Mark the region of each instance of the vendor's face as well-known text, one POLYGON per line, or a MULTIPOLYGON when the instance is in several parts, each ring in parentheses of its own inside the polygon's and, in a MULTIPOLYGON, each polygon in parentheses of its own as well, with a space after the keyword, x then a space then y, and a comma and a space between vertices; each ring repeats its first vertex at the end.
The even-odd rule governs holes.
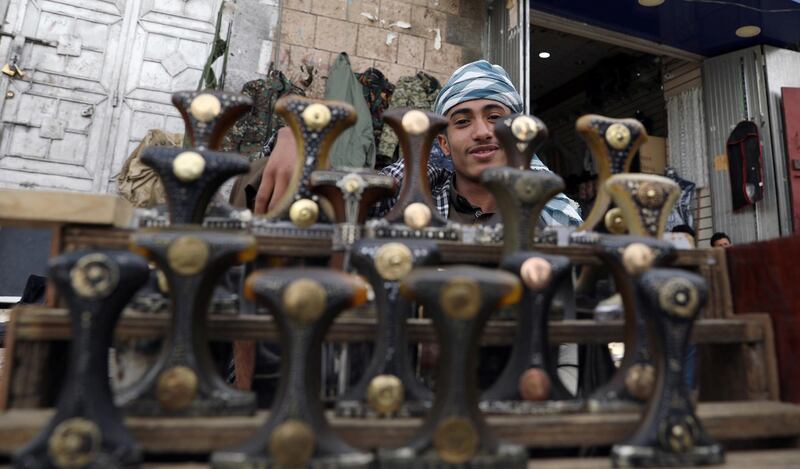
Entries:
POLYGON ((457 174, 470 180, 478 182, 481 174, 486 168, 503 166, 507 165, 507 157, 494 135, 494 125, 501 118, 512 113, 509 108, 495 101, 486 99, 480 99, 464 102, 453 107, 446 115, 449 123, 445 136, 439 134, 439 142, 444 152, 451 156, 457 174))
POLYGON ((725 237, 724 237, 717 240, 713 243, 712 247, 716 247, 725 248, 731 246, 731 243, 729 239, 725 237))

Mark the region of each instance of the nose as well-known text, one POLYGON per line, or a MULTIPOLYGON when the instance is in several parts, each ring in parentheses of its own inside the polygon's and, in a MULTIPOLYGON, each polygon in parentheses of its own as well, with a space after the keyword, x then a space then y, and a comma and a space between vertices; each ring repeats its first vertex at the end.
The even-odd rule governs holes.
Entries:
POLYGON ((486 119, 475 119, 475 125, 473 129, 473 139, 477 141, 482 141, 491 140, 494 135, 494 125, 486 119))

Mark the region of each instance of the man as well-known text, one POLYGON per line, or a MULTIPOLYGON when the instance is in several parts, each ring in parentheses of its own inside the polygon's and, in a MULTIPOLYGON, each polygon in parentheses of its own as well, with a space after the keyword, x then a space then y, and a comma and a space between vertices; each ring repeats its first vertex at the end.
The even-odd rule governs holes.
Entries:
POLYGON ((716 232, 711 236, 710 243, 711 247, 727 248, 733 244, 727 234, 723 232, 716 232))
MULTIPOLYGON (((437 137, 440 147, 453 163, 453 171, 429 161, 428 172, 432 193, 438 209, 444 217, 462 223, 495 223, 499 221, 494 197, 480 182, 480 174, 487 168, 507 165, 507 158, 494 135, 494 124, 502 117, 523 111, 523 101, 502 67, 480 60, 463 66, 456 70, 441 90, 434 106, 434 111, 448 119, 449 125, 445 132, 437 137)), ((255 203, 255 214, 261 214, 272 208, 283 193, 294 170, 295 158, 293 136, 287 128, 282 130, 263 175, 255 203)), ((540 218, 540 226, 577 226, 582 222, 576 204, 562 193, 547 203, 540 218)), ((401 183, 404 171, 403 161, 399 161, 381 170, 383 174, 391 175, 401 183)), ((384 201, 378 212, 383 215, 396 203, 396 199, 384 201)), ((550 171, 536 156, 530 166, 535 170, 550 171)))
MULTIPOLYGON (((452 170, 429 161, 428 172, 433 197, 437 208, 444 217, 463 224, 496 223, 500 220, 494 197, 480 182, 480 175, 487 168, 505 166, 508 158, 494 135, 494 124, 506 115, 524 112, 523 101, 502 67, 480 60, 463 66, 456 70, 441 90, 434 105, 435 112, 446 117, 450 124, 443 134, 438 135, 438 144, 454 165, 452 170)), ((273 208, 285 191, 293 173, 296 160, 294 137, 288 127, 278 131, 278 138, 265 168, 255 202, 255 214, 262 214, 273 208)), ((548 202, 540 217, 540 226, 577 226, 582 222, 576 203, 564 195, 560 194, 548 202)), ((246 390, 252 378, 252 366, 237 366, 236 375, 237 386, 246 390)), ((385 168, 380 172, 394 177, 398 182, 398 191, 402 181, 404 169, 402 160, 385 168)), ((238 363, 250 361, 245 355, 253 355, 241 344, 234 347, 238 363)), ((378 210, 378 216, 387 213, 398 199, 394 198, 382 203, 378 210)), ((550 171, 536 156, 530 167, 535 170, 550 171)))

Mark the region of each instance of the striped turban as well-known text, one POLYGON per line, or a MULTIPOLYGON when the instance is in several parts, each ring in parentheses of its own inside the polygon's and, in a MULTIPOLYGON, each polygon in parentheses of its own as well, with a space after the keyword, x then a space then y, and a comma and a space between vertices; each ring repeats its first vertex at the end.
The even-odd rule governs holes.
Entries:
POLYGON ((515 88, 504 69, 498 65, 493 65, 485 60, 479 60, 463 66, 456 70, 439 93, 434 106, 434 110, 437 114, 444 115, 453 107, 463 102, 472 100, 485 99, 496 101, 509 107, 513 113, 521 113, 524 109, 522 98, 515 88))

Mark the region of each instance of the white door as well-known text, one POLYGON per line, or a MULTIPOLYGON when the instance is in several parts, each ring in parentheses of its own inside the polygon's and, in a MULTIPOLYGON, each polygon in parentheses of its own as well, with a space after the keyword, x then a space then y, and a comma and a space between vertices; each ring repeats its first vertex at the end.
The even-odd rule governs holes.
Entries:
POLYGON ((182 123, 169 103, 172 91, 196 88, 213 34, 219 0, 73 0, 69 1, 29 0, 12 0, 4 28, 14 32, 1 40, 0 49, 7 63, 15 63, 24 73, 23 77, 0 76, 0 120, 0 186, 50 188, 102 193, 115 188, 111 182, 129 153, 151 127, 182 132, 182 123))

